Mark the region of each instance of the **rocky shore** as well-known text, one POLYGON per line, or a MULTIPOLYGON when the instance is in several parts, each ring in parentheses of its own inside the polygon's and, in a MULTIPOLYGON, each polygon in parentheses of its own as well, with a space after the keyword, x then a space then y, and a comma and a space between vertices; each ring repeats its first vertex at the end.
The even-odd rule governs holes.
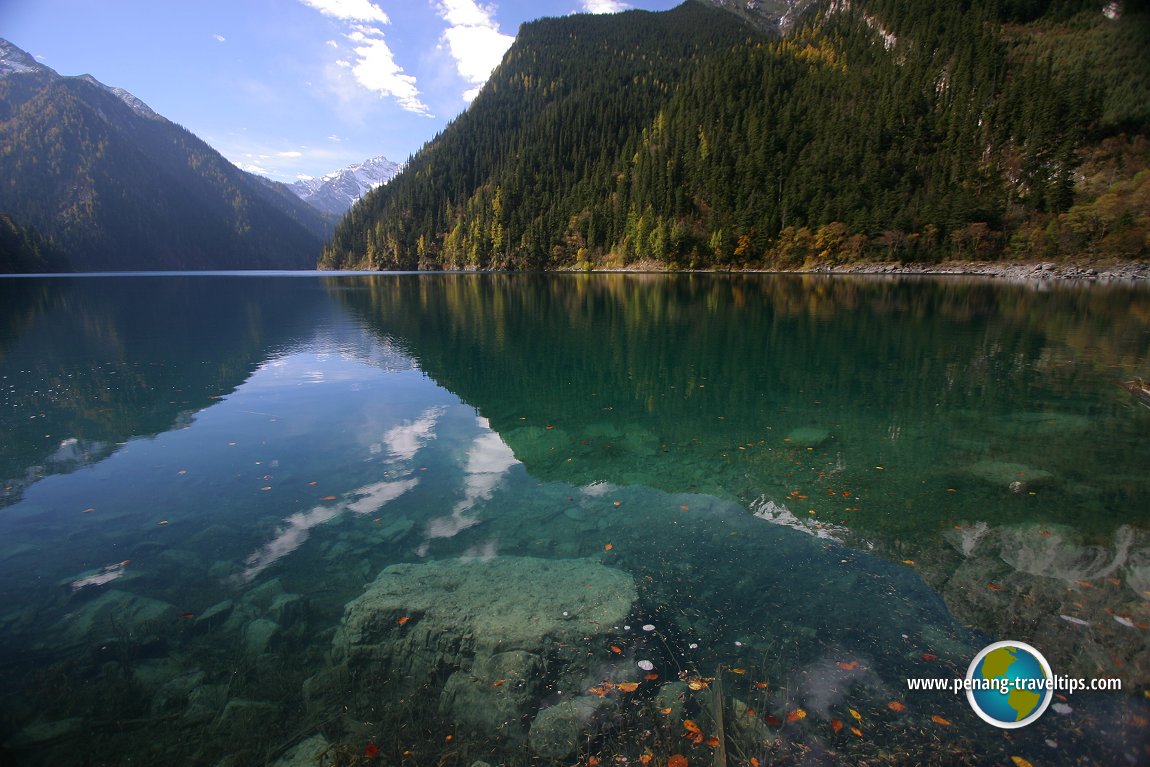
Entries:
POLYGON ((1010 280, 1035 280, 1039 281, 1070 280, 1102 282, 1128 282, 1150 280, 1150 263, 1127 263, 1100 265, 1060 264, 1049 262, 947 262, 937 264, 866 263, 817 268, 809 271, 817 273, 855 274, 928 275, 960 275, 998 278, 1010 280))

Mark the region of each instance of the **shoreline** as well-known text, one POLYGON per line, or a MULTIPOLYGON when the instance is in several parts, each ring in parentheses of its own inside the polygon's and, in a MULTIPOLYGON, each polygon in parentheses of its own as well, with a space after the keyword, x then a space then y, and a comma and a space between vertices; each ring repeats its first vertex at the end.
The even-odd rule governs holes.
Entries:
POLYGON ((1021 281, 1079 281, 1109 283, 1150 281, 1150 263, 1134 262, 1068 264, 1051 262, 1005 262, 963 261, 928 264, 909 264, 897 262, 872 262, 780 270, 752 269, 673 269, 657 262, 639 262, 623 267, 609 267, 586 269, 563 268, 545 271, 598 273, 768 274, 919 276, 968 276, 1021 281))

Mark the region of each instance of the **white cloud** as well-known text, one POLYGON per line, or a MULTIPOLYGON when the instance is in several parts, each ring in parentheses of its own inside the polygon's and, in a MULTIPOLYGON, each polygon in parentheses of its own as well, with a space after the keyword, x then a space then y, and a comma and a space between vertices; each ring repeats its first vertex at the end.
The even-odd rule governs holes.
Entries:
POLYGON ((214 34, 213 37, 218 42, 222 43, 226 41, 226 38, 222 35, 218 34, 214 34))
POLYGON ((472 86, 462 95, 469 101, 475 97, 514 40, 513 36, 503 34, 494 18, 494 8, 490 6, 481 6, 472 0, 442 0, 437 6, 437 12, 450 26, 445 31, 441 39, 455 60, 458 74, 472 86))
POLYGON ((607 14, 621 12, 631 7, 628 4, 614 0, 583 0, 582 6, 584 11, 588 13, 599 14, 607 14))
POLYGON ((306 5, 330 17, 345 21, 353 21, 376 22, 389 25, 390 20, 386 13, 376 5, 368 0, 300 0, 306 5))
POLYGON ((301 152, 293 150, 288 151, 282 151, 278 153, 278 156, 284 158, 296 158, 304 156, 301 152))
MULTIPOLYGON (((404 110, 430 117, 429 109, 421 100, 415 77, 407 74, 397 62, 378 25, 390 25, 390 19, 384 11, 368 0, 300 0, 303 4, 339 21, 347 23, 346 39, 354 44, 351 57, 336 62, 340 67, 349 71, 358 85, 386 97, 392 97, 404 110)), ((341 91, 337 75, 328 82, 336 92, 341 91)), ((328 40, 327 45, 340 50, 341 45, 333 40, 328 40)))

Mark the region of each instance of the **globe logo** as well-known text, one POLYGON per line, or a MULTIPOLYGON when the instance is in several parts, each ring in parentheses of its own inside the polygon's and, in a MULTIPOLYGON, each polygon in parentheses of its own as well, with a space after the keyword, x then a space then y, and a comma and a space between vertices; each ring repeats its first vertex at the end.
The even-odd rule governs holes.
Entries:
POLYGON ((973 660, 969 667, 966 678, 967 698, 974 711, 985 721, 997 727, 1009 729, 1023 727, 1038 719, 1050 704, 1054 694, 1053 683, 1054 678, 1049 664, 1039 651, 1027 644, 1015 641, 1001 641, 985 647, 973 660))

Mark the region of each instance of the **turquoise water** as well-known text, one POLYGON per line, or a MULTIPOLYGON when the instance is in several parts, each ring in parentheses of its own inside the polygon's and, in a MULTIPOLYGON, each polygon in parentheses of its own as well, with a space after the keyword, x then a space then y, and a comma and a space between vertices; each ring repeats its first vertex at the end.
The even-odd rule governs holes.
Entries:
POLYGON ((0 279, 0 735, 1 755, 18 764, 573 764, 715 760, 720 738, 728 763, 914 763, 925 753, 937 762, 1067 764, 1139 763, 1150 759, 1150 520, 1149 411, 1116 383, 1150 374, 1150 290, 1126 287, 1010 285, 968 280, 628 275, 199 275, 0 279), (979 649, 1000 638, 1033 644, 1062 676, 1121 679, 1123 692, 1076 693, 1009 738, 976 717, 960 694, 907 690, 907 678, 960 678, 979 649), (367 590, 376 611, 360 626, 349 604, 367 590), (622 600, 624 610, 591 616, 592 605, 622 600))

